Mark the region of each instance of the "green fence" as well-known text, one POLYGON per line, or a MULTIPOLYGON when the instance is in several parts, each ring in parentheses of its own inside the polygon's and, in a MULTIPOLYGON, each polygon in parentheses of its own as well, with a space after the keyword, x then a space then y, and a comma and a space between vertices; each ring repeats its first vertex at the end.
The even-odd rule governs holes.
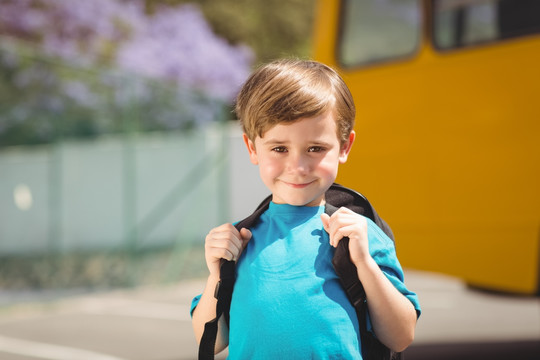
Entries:
POLYGON ((16 45, 3 43, 0 47, 0 95, 2 99, 0 112, 0 288, 43 288, 132 286, 140 284, 176 281, 181 278, 202 275, 205 271, 203 248, 204 235, 209 226, 225 220, 228 207, 227 190, 227 105, 195 91, 105 69, 88 68, 80 65, 57 63, 16 45))

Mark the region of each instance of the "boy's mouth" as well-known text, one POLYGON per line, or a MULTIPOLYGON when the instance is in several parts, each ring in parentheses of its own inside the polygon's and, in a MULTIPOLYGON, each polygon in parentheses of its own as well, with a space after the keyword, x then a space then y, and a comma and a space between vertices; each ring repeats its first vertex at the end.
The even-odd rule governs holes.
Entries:
POLYGON ((301 189, 306 187, 310 185, 316 181, 312 181, 304 183, 293 183, 285 181, 283 181, 283 183, 293 188, 297 189, 301 189))

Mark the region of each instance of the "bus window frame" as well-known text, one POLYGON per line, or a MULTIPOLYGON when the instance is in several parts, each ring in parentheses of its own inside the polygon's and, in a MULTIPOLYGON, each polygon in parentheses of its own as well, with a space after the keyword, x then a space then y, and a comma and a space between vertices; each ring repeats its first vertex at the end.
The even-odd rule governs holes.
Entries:
MULTIPOLYGON (((478 48, 482 48, 499 45, 499 44, 530 37, 540 37, 540 25, 535 32, 530 32, 508 36, 499 37, 486 40, 481 40, 461 45, 449 47, 441 47, 436 41, 436 3, 442 0, 430 0, 430 7, 428 11, 428 15, 430 24, 429 31, 429 42, 434 50, 440 53, 449 53, 472 50, 478 48)), ((499 0, 493 0, 493 2, 497 2, 499 0)))
POLYGON ((426 23, 425 14, 425 4, 424 0, 417 0, 419 19, 417 26, 418 31, 415 44, 410 53, 398 56, 388 57, 370 61, 366 61, 353 64, 347 64, 342 61, 342 52, 345 23, 344 19, 346 10, 349 2, 355 0, 339 0, 338 23, 336 42, 334 49, 336 61, 340 68, 348 70, 353 70, 378 66, 409 61, 417 57, 421 50, 424 36, 424 31, 426 23))

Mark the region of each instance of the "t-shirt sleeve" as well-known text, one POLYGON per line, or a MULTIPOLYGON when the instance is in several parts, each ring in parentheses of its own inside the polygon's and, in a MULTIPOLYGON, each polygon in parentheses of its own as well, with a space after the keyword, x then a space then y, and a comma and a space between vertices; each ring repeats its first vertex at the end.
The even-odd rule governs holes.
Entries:
POLYGON ((406 286, 404 280, 404 274, 396 254, 394 242, 371 220, 367 218, 368 224, 368 236, 370 253, 382 271, 394 286, 400 292, 411 301, 417 313, 417 317, 419 317, 421 313, 421 309, 417 294, 409 290, 406 286))
POLYGON ((190 313, 191 317, 193 316, 193 312, 198 304, 202 295, 203 294, 198 294, 200 295, 195 296, 192 301, 191 306, 190 313))

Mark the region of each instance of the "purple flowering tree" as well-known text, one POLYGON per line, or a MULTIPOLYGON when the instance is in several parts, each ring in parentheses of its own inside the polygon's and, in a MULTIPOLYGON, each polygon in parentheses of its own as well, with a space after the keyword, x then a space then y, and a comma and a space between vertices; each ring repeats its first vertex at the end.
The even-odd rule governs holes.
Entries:
POLYGON ((232 46, 214 34, 197 7, 190 5, 157 8, 153 14, 145 14, 143 0, 96 0, 74 3, 67 0, 1 0, 0 6, 0 91, 8 102, 0 110, 0 145, 27 141, 37 143, 51 141, 60 133, 64 136, 89 136, 107 132, 120 131, 124 125, 123 118, 136 116, 138 130, 159 130, 182 129, 215 120, 226 105, 230 104, 242 82, 248 76, 253 58, 250 48, 240 46, 232 46))

